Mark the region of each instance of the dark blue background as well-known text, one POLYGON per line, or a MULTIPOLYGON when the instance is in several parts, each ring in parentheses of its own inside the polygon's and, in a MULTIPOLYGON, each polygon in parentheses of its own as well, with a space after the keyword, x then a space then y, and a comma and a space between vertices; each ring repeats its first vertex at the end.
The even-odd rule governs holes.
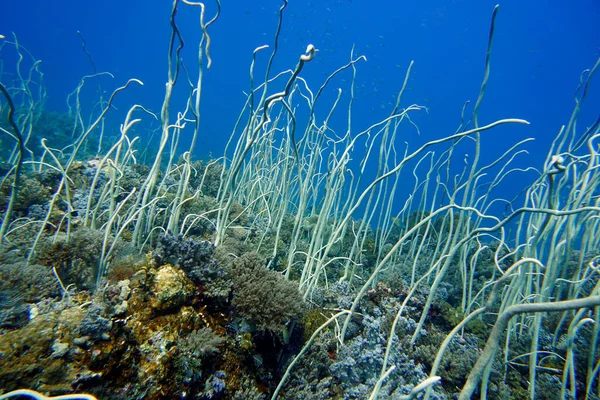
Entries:
MULTIPOLYGON (((313 43, 320 51, 316 59, 305 68, 303 75, 315 91, 330 72, 347 62, 353 44, 357 55, 366 55, 368 62, 358 65, 357 100, 354 116, 356 129, 363 128, 388 115, 410 60, 416 61, 404 105, 417 103, 429 109, 413 116, 421 130, 421 137, 408 128, 400 139, 400 149, 406 139, 414 150, 419 143, 453 133, 460 122, 460 111, 465 101, 475 102, 481 82, 491 15, 495 2, 484 0, 379 0, 291 0, 285 12, 280 54, 273 72, 293 67, 308 43, 313 43)), ((479 120, 481 124, 508 117, 528 119, 532 125, 498 129, 487 137, 483 147, 484 158, 491 160, 515 142, 526 137, 534 137, 536 141, 528 146, 531 155, 516 164, 540 167, 552 139, 569 117, 573 104, 573 94, 582 70, 593 66, 600 54, 600 2, 596 0, 564 1, 513 1, 501 3, 492 58, 492 72, 479 120)), ((0 32, 10 38, 12 31, 37 59, 41 59, 50 98, 47 108, 65 111, 65 96, 74 89, 82 76, 93 72, 75 31, 82 31, 99 71, 113 72, 115 80, 103 79, 103 87, 109 92, 130 78, 142 79, 146 86, 133 88, 117 100, 114 121, 122 121, 126 111, 135 101, 159 113, 164 93, 171 1, 155 0, 51 1, 4 1, 0 18, 0 32)), ((252 51, 260 45, 271 44, 281 2, 276 0, 232 1, 224 0, 220 19, 211 27, 213 67, 206 75, 203 103, 202 135, 197 156, 220 155, 244 100, 252 51)), ((185 61, 193 72, 199 34, 197 9, 181 4, 177 20, 186 41, 185 61)), ((581 118, 581 129, 590 124, 600 109, 600 84, 596 83, 581 118)), ((348 74, 333 83, 329 100, 337 87, 348 89, 348 74)), ((185 92, 176 92, 173 110, 180 110, 185 100, 185 92)), ((263 53, 257 68, 257 79, 263 76, 267 53, 263 53)), ((215 4, 207 1, 207 16, 213 16, 215 4)), ((87 93, 90 108, 94 93, 93 84, 87 93)), ((532 177, 515 178, 519 186, 532 177)), ((5 69, 10 69, 10 61, 5 54, 5 69)))

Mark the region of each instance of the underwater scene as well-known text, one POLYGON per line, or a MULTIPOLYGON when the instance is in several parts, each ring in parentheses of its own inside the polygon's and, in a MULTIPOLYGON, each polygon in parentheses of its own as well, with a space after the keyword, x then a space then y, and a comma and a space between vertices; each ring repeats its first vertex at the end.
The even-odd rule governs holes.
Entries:
POLYGON ((246 1, 196 0, 13 1, 6 0, 0 9, 0 399, 232 399, 239 400, 396 399, 600 399, 600 75, 600 4, 597 0, 497 3, 486 0, 264 0, 246 1))

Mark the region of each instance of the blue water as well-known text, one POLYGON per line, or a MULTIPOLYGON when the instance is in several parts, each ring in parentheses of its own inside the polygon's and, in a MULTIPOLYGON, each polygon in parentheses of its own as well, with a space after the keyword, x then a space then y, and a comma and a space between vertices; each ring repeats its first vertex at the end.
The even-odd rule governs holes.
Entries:
MULTIPOLYGON (((465 100, 475 102, 481 82, 490 22, 494 2, 477 0, 440 1, 292 0, 285 11, 279 54, 273 72, 292 67, 310 42, 320 49, 316 59, 307 65, 302 75, 316 91, 329 73, 347 62, 354 44, 356 55, 366 55, 368 62, 359 63, 354 118, 356 130, 364 128, 389 114, 409 62, 416 61, 403 105, 415 103, 427 107, 428 111, 414 114, 414 121, 420 126, 421 137, 409 129, 400 140, 410 142, 412 148, 425 141, 453 133, 460 123, 460 112, 465 100)), ((574 2, 550 0, 546 1, 508 1, 500 5, 493 49, 490 81, 480 115, 480 124, 507 117, 522 118, 531 122, 531 126, 511 126, 490 132, 484 143, 484 157, 491 160, 517 141, 527 137, 536 138, 528 157, 517 161, 517 165, 541 166, 552 138, 569 117, 573 104, 573 93, 582 70, 592 67, 600 54, 600 1, 584 0, 574 2)), ((49 95, 48 109, 66 111, 65 98, 76 86, 82 76, 94 72, 91 63, 81 48, 80 30, 98 71, 112 72, 116 79, 102 78, 102 86, 108 93, 132 77, 145 82, 145 87, 133 87, 116 100, 113 133, 129 107, 137 102, 158 113, 164 96, 171 2, 142 0, 54 1, 4 1, 0 18, 0 32, 10 39, 13 31, 21 42, 42 64, 49 95)), ((248 72, 252 51, 259 46, 272 43, 280 1, 224 1, 220 18, 211 28, 213 66, 206 75, 202 107, 202 132, 196 156, 220 155, 245 98, 243 92, 248 90, 248 72)), ((195 80, 196 45, 199 34, 197 9, 181 4, 177 21, 186 42, 184 59, 195 80)), ((600 107, 600 90, 592 90, 580 123, 590 125, 600 107)), ((350 74, 334 81, 326 101, 331 101, 336 87, 348 90, 350 74)), ((181 88, 174 100, 172 115, 183 107, 187 92, 181 88)), ((257 64, 257 82, 263 75, 268 53, 262 53, 257 64)), ((90 82, 84 97, 90 105, 97 94, 90 82)), ((207 16, 214 15, 215 4, 208 1, 207 16)), ((513 177, 524 185, 532 177, 513 177)))

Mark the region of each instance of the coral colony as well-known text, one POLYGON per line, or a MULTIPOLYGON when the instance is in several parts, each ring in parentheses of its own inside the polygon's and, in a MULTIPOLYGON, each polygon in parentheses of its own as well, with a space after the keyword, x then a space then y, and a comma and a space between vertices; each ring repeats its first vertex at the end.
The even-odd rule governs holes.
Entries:
MULTIPOLYGON (((350 124, 355 78, 365 57, 354 56, 315 88, 309 88, 302 74, 321 54, 310 44, 291 70, 273 71, 278 46, 258 47, 252 55, 247 100, 221 158, 194 161, 192 155, 201 131, 199 125, 202 72, 211 66, 211 26, 219 21, 220 3, 210 18, 202 3, 175 0, 170 18, 172 30, 164 104, 157 114, 139 104, 118 111, 111 107, 115 99, 142 81, 130 79, 87 112, 79 101, 84 81, 70 96, 68 113, 47 113, 40 65, 12 35, 0 36, 0 52, 17 54, 20 61, 0 71, 0 124, 2 160, 0 250, 0 399, 340 399, 599 398, 600 349, 600 234, 600 121, 577 124, 588 87, 600 61, 584 75, 571 117, 559 132, 532 182, 515 203, 493 190, 519 169, 513 165, 528 140, 517 142, 491 164, 480 159, 480 146, 496 127, 528 124, 526 120, 511 118, 482 122, 478 111, 484 107, 498 7, 493 10, 483 81, 473 108, 464 107, 463 124, 454 133, 411 148, 397 142, 400 131, 414 129, 410 116, 424 108, 402 101, 413 64, 405 70, 405 80, 390 115, 359 132, 350 124), (176 13, 201 13, 198 76, 184 78, 176 13), (159 121, 157 147, 144 150, 137 129, 143 120, 159 121), (174 87, 196 82, 184 110, 172 110, 174 87), (123 118, 118 137, 105 133, 107 117, 122 112, 123 118), (348 126, 337 132, 328 124, 333 112, 346 113, 348 126), (496 203, 507 204, 508 213, 501 217, 491 211, 496 203), (348 80, 340 91, 328 83, 342 75, 348 80), (260 82, 253 74, 261 62, 268 80, 260 82), (323 92, 337 95, 336 102, 321 102, 323 92), (192 138, 184 149, 178 142, 184 132, 192 138), (364 165, 375 165, 375 176, 364 175, 364 165), (398 195, 399 187, 410 188, 409 197, 398 195)), ((280 24, 288 1, 284 0, 279 14, 280 24)), ((278 43, 279 29, 271 40, 278 43)))

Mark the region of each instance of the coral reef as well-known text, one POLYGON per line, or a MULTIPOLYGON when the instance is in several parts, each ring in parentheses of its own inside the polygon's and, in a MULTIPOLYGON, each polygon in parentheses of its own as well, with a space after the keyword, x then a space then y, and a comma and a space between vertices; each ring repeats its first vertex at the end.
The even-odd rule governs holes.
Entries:
POLYGON ((169 81, 160 117, 140 104, 132 105, 115 135, 109 134, 107 114, 119 109, 114 99, 142 81, 132 78, 88 111, 81 107, 80 91, 88 75, 68 98, 69 114, 46 112, 41 65, 20 45, 0 35, 0 51, 14 50, 18 65, 0 67, 0 212, 0 393, 26 387, 52 396, 84 391, 101 399, 265 399, 272 396, 287 399, 445 399, 478 397, 523 399, 552 397, 596 399, 600 366, 600 197, 599 158, 600 118, 582 133, 577 130, 580 107, 598 63, 582 75, 571 120, 557 135, 543 165, 526 169, 516 166, 527 140, 515 144, 495 159, 483 161, 481 132, 502 125, 528 125, 525 119, 507 118, 479 125, 478 111, 487 83, 497 7, 493 11, 485 68, 486 72, 475 108, 455 132, 416 147, 396 141, 406 128, 418 129, 412 115, 426 107, 400 104, 410 78, 412 63, 391 113, 362 132, 353 128, 353 109, 358 57, 333 72, 314 95, 301 72, 319 51, 310 43, 292 70, 271 74, 287 0, 283 4, 265 81, 253 85, 221 158, 201 161, 192 160, 200 123, 203 68, 211 66, 209 28, 221 13, 206 23, 204 4, 174 1, 170 23, 169 81), (201 6, 199 66, 188 69, 183 62, 183 35, 175 20, 179 7, 201 6), (514 173, 535 171, 539 175, 513 200, 498 191, 514 173), (186 109, 170 112, 172 94, 188 93, 186 109), (330 88, 336 81, 352 71, 351 91, 330 88), (335 94, 337 100, 325 114, 318 98, 335 94), (188 152, 180 148, 179 142, 191 127, 195 127, 188 152), (144 143, 146 131, 161 135, 156 144, 144 143), (154 117, 160 122, 157 130, 145 120, 154 117), (20 69, 31 63, 28 80, 20 69), (498 204, 506 204, 505 215, 497 214, 498 204), (189 72, 199 70, 197 84, 189 72), (14 75, 9 86, 1 81, 14 75))

